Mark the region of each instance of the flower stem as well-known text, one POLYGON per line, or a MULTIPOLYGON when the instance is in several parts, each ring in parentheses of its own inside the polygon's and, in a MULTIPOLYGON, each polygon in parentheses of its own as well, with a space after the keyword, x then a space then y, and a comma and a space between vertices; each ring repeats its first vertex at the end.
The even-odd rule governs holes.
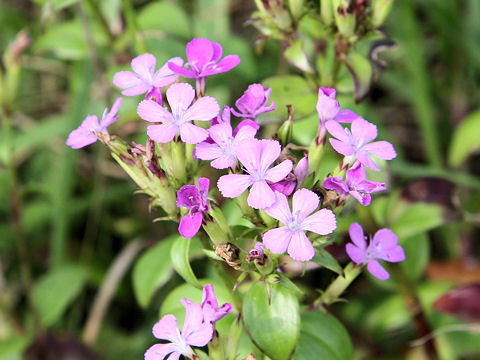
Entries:
POLYGON ((344 274, 337 277, 330 285, 322 295, 315 303, 315 305, 329 305, 337 301, 342 294, 346 289, 357 277, 362 271, 363 267, 356 265, 351 261, 344 269, 344 274))

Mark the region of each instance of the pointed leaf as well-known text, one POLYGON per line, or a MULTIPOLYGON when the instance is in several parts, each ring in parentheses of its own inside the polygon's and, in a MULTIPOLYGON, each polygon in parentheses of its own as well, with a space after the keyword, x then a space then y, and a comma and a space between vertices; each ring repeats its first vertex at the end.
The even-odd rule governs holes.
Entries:
POLYGON ((450 165, 454 167, 457 167, 465 161, 469 155, 480 150, 480 143, 478 138, 480 133, 480 109, 472 114, 468 115, 458 127, 454 133, 452 141, 450 145, 448 160, 450 165))
MULTIPOLYGON (((202 286, 199 282, 194 273, 190 265, 189 258, 189 251, 190 247, 191 239, 186 239, 180 236, 178 236, 171 247, 170 252, 171 259, 173 267, 182 278, 188 283, 198 288, 202 288, 202 286)), ((197 241, 194 237, 194 241, 197 241)))
POLYGON ((243 317, 246 328, 252 341, 267 355, 273 360, 288 360, 294 350, 297 343, 300 327, 299 307, 298 300, 292 292, 284 287, 277 285, 271 285, 271 303, 264 283, 255 283, 244 298, 243 311, 243 317))
POLYGON ((343 271, 342 268, 337 261, 328 251, 323 248, 317 248, 316 253, 312 261, 313 262, 330 270, 338 274, 342 274, 343 271))

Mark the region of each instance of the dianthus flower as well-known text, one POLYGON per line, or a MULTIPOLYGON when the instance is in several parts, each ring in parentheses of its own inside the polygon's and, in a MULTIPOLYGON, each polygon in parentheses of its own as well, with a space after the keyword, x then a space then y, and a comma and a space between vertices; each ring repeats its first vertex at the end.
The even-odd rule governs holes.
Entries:
POLYGON ((186 50, 187 62, 184 67, 189 67, 190 69, 185 68, 174 62, 169 62, 168 67, 176 73, 187 78, 202 78, 220 73, 226 72, 237 66, 240 62, 240 58, 236 55, 228 55, 221 59, 223 51, 221 45, 204 38, 195 38, 187 44, 186 50))
POLYGON ((389 278, 389 274, 377 260, 382 260, 390 262, 400 262, 405 260, 405 254, 403 248, 398 243, 398 238, 392 230, 386 228, 378 230, 370 240, 368 246, 362 227, 357 223, 352 223, 349 229, 350 237, 353 243, 346 244, 346 251, 352 261, 358 264, 367 263, 367 269, 371 274, 381 280, 385 280, 389 278))
POLYGON ((171 59, 157 71, 155 73, 156 59, 152 54, 147 53, 136 57, 131 62, 131 66, 134 72, 128 71, 120 71, 115 74, 113 80, 113 84, 118 87, 123 89, 122 94, 126 96, 133 96, 147 93, 147 98, 149 93, 154 93, 158 96, 159 92, 159 88, 169 85, 176 81, 179 77, 173 71, 169 69, 168 64, 170 62, 181 66, 183 63, 183 59, 176 57, 171 59))
POLYGON ((266 181, 274 183, 284 179, 291 170, 293 165, 290 160, 285 160, 272 168, 269 168, 274 161, 280 156, 281 148, 279 141, 265 139, 261 140, 255 139, 246 139, 242 143, 238 144, 235 150, 237 157, 244 167, 248 175, 238 174, 233 174, 225 175, 219 178, 217 185, 223 196, 229 198, 234 198, 239 196, 250 186, 252 186, 247 202, 250 207, 257 209, 263 209, 272 205, 275 201, 275 194, 266 181))
POLYGON ((191 85, 184 83, 177 83, 172 85, 167 89, 166 96, 172 112, 170 112, 154 101, 150 100, 143 100, 138 106, 137 111, 139 116, 144 120, 155 123, 162 122, 162 124, 150 125, 147 129, 147 133, 155 142, 164 143, 172 141, 179 130, 181 140, 186 143, 195 144, 199 143, 207 138, 208 134, 207 130, 190 123, 195 120, 200 121, 208 121, 217 116, 220 108, 216 100, 212 97, 204 97, 199 99, 191 105, 195 96, 195 92, 191 85))
POLYGON ((396 153, 392 144, 386 141, 378 141, 372 142, 377 136, 377 130, 376 126, 361 118, 353 120, 351 126, 351 130, 344 128, 336 121, 327 121, 326 128, 330 134, 337 139, 330 138, 330 143, 335 150, 342 155, 355 158, 365 166, 374 170, 379 171, 380 169, 374 161, 370 157, 371 154, 385 160, 390 160, 396 157, 396 153))
POLYGON ((236 116, 239 117, 255 119, 259 114, 266 112, 273 111, 275 108, 275 104, 273 101, 268 107, 266 104, 268 101, 272 88, 265 88, 260 84, 251 84, 241 97, 237 100, 235 104, 239 111, 232 109, 232 113, 236 116))
POLYGON ((221 319, 229 313, 232 309, 232 303, 225 303, 219 307, 217 298, 212 284, 208 284, 203 288, 202 301, 201 306, 203 311, 204 321, 214 323, 221 319))
POLYGON ((170 354, 167 360, 178 360, 181 355, 191 359, 195 354, 191 346, 202 347, 208 344, 212 340, 214 329, 212 322, 204 321, 203 311, 201 306, 187 299, 182 299, 182 303, 186 310, 184 325, 180 333, 178 326, 177 321, 174 315, 166 315, 157 323, 153 326, 153 334, 156 338, 169 341, 168 343, 156 344, 150 347, 145 354, 145 360, 162 360, 170 354))
POLYGON ((361 163, 357 162, 353 167, 346 172, 346 182, 344 182, 342 177, 329 177, 324 181, 323 185, 326 189, 335 190, 342 195, 349 194, 355 198, 360 203, 364 206, 368 206, 371 202, 371 193, 387 190, 386 189, 385 183, 366 180, 366 173, 365 169, 361 163))
POLYGON ((192 185, 185 185, 180 188, 177 193, 177 201, 176 203, 177 207, 184 207, 190 210, 181 220, 179 226, 179 233, 186 238, 192 238, 199 230, 202 224, 203 214, 209 210, 210 208, 207 203, 208 193, 210 180, 207 178, 199 178, 198 183, 199 187, 192 185))
POLYGON ((273 206, 265 209, 265 212, 270 216, 280 221, 284 226, 267 231, 263 236, 263 243, 273 254, 283 254, 286 250, 293 260, 302 261, 309 261, 314 257, 315 253, 313 246, 304 231, 310 231, 322 235, 326 235, 334 231, 336 227, 336 219, 334 213, 328 209, 322 209, 310 215, 319 206, 319 198, 315 193, 307 189, 302 188, 295 192, 292 199, 292 210, 291 210, 286 196, 279 192, 275 192, 276 196, 276 201, 273 206))
POLYGON ((110 111, 106 108, 99 123, 97 116, 93 115, 87 116, 79 127, 71 132, 66 140, 66 144, 74 149, 78 149, 94 143, 98 139, 94 132, 105 134, 108 134, 107 127, 117 121, 119 117, 116 115, 122 102, 122 98, 117 98, 110 111))

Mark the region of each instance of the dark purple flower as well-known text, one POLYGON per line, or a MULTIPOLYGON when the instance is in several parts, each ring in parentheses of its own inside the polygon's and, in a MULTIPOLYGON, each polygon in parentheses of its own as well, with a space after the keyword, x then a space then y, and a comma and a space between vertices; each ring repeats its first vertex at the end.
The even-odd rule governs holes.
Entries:
POLYGON ((264 244, 261 242, 256 242, 254 248, 255 249, 250 250, 249 255, 253 258, 261 258, 264 254, 264 244))
POLYGON ((209 211, 210 208, 207 203, 209 184, 209 178, 200 178, 198 181, 199 187, 192 185, 185 185, 180 188, 177 193, 177 207, 184 207, 190 209, 189 213, 182 218, 179 225, 179 233, 186 238, 192 238, 199 230, 201 226, 203 218, 203 213, 209 211))
POLYGON ((202 301, 201 306, 203 311, 204 321, 207 322, 213 323, 219 320, 225 316, 231 311, 233 307, 231 303, 225 303, 219 307, 217 299, 212 284, 206 284, 203 289, 202 301))
POLYGON ((260 84, 251 84, 241 97, 237 100, 235 104, 239 111, 232 109, 232 112, 235 116, 254 119, 260 114, 271 111, 275 110, 275 103, 273 102, 267 106, 266 103, 268 102, 270 94, 272 90, 271 88, 265 88, 260 84))
POLYGON ((330 142, 333 148, 339 153, 347 157, 351 157, 356 159, 365 166, 374 170, 379 171, 380 169, 374 161, 370 157, 371 154, 385 160, 390 160, 396 157, 396 153, 392 144, 386 141, 378 141, 372 142, 377 136, 377 130, 376 126, 361 118, 353 120, 351 127, 351 132, 348 128, 344 128, 336 121, 327 121, 326 128, 330 134, 337 139, 330 138, 330 142))
POLYGON ((174 62, 169 62, 168 67, 176 73, 187 78, 201 78, 229 71, 240 63, 240 58, 236 55, 228 55, 222 59, 222 49, 221 45, 204 38, 195 38, 187 44, 186 50, 186 54, 188 62, 185 65, 186 69, 174 62))
POLYGON ((93 115, 87 116, 79 127, 71 132, 66 140, 66 144, 74 149, 78 149, 91 144, 97 141, 97 137, 94 132, 105 134, 108 134, 107 127, 117 121, 119 117, 116 115, 122 102, 122 98, 117 98, 109 113, 106 108, 99 123, 97 116, 93 115))
POLYGON ((353 243, 346 244, 346 251, 350 258, 357 264, 367 263, 367 269, 371 274, 381 280, 385 280, 389 278, 389 274, 380 264, 377 260, 382 260, 390 262, 400 262, 405 260, 405 254, 403 248, 398 243, 398 238, 392 230, 386 228, 378 230, 370 240, 368 246, 362 227, 357 223, 352 223, 349 229, 350 237, 353 243))
POLYGON ((324 181, 323 185, 326 189, 335 190, 342 195, 349 194, 364 206, 368 206, 371 202, 371 193, 382 191, 386 190, 386 185, 383 183, 366 180, 366 173, 365 169, 361 163, 357 162, 353 167, 346 172, 346 182, 344 182, 342 177, 329 177, 324 181))

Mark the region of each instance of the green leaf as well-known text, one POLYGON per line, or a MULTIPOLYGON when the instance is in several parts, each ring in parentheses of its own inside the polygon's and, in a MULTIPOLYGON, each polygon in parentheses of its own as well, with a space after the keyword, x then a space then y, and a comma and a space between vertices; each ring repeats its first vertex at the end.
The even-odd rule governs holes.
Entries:
POLYGON ((456 167, 460 166, 467 158, 471 154, 479 150, 480 146, 479 136, 480 132, 480 110, 478 110, 467 116, 458 127, 455 132, 452 139, 448 155, 448 161, 451 166, 456 167))
POLYGON ((268 78, 263 81, 263 86, 269 88, 273 88, 271 95, 271 100, 275 102, 276 106, 274 111, 267 113, 265 113, 263 118, 268 121, 275 121, 279 122, 285 120, 287 117, 287 111, 286 104, 293 104, 295 109, 294 121, 308 116, 316 112, 315 108, 317 100, 317 94, 309 85, 305 79, 299 76, 291 75, 283 75, 268 78))
POLYGON ((177 35, 186 39, 190 39, 191 35, 190 21, 189 20, 183 9, 174 2, 166 1, 161 1, 157 2, 154 2, 143 7, 137 17, 137 22, 142 30, 150 30, 163 31, 170 34, 177 35))
POLYGON ((271 286, 271 303, 264 283, 255 283, 248 292, 244 299, 243 310, 243 317, 246 328, 252 341, 267 355, 273 360, 288 360, 295 348, 299 334, 300 326, 299 308, 298 301, 291 291, 281 286, 275 285, 271 286))
POLYGON ((395 221, 391 228, 396 234, 401 239, 414 236, 428 231, 443 224, 443 208, 439 205, 418 202, 408 207, 395 221))
POLYGON ((165 284, 171 276, 173 269, 173 267, 170 256, 170 251, 173 241, 177 238, 174 236, 161 241, 155 246, 143 253, 139 260, 137 261, 133 270, 133 286, 135 296, 138 302, 143 308, 147 307, 156 290, 165 284))
POLYGON ((369 91, 372 79, 372 66, 368 59, 358 53, 355 52, 348 55, 345 63, 352 77, 354 83, 354 87, 355 101, 359 101, 363 99, 369 91))
POLYGON ((400 263, 400 267, 401 266, 408 277, 413 280, 417 279, 422 276, 425 269, 429 261, 430 257, 430 245, 428 236, 424 233, 425 234, 420 234, 401 240, 400 244, 404 249, 406 255, 406 259, 400 263))
POLYGON ((33 291, 33 299, 40 315, 40 321, 45 326, 53 325, 59 319, 70 304, 81 291, 87 279, 87 273, 84 268, 76 265, 64 265, 56 268, 40 278, 36 284, 33 291))
POLYGON ((334 257, 327 251, 323 248, 320 247, 315 250, 317 250, 315 255, 312 261, 317 264, 326 268, 338 274, 342 274, 343 270, 342 268, 334 257))
POLYGON ((304 51, 302 41, 300 40, 296 40, 285 50, 284 54, 285 58, 294 66, 304 72, 313 73, 313 70, 304 51))
POLYGON ((171 247, 170 252, 171 259, 173 267, 182 278, 188 283, 198 288, 202 288, 202 286, 199 282, 194 273, 190 265, 189 258, 189 251, 190 247, 191 239, 186 239, 180 236, 178 236, 171 247))
POLYGON ((301 321, 302 323, 298 344, 292 360, 299 360, 324 359, 335 360, 347 360, 353 358, 353 347, 348 333, 341 323, 331 314, 326 314, 320 311, 311 311, 302 315, 301 321))

